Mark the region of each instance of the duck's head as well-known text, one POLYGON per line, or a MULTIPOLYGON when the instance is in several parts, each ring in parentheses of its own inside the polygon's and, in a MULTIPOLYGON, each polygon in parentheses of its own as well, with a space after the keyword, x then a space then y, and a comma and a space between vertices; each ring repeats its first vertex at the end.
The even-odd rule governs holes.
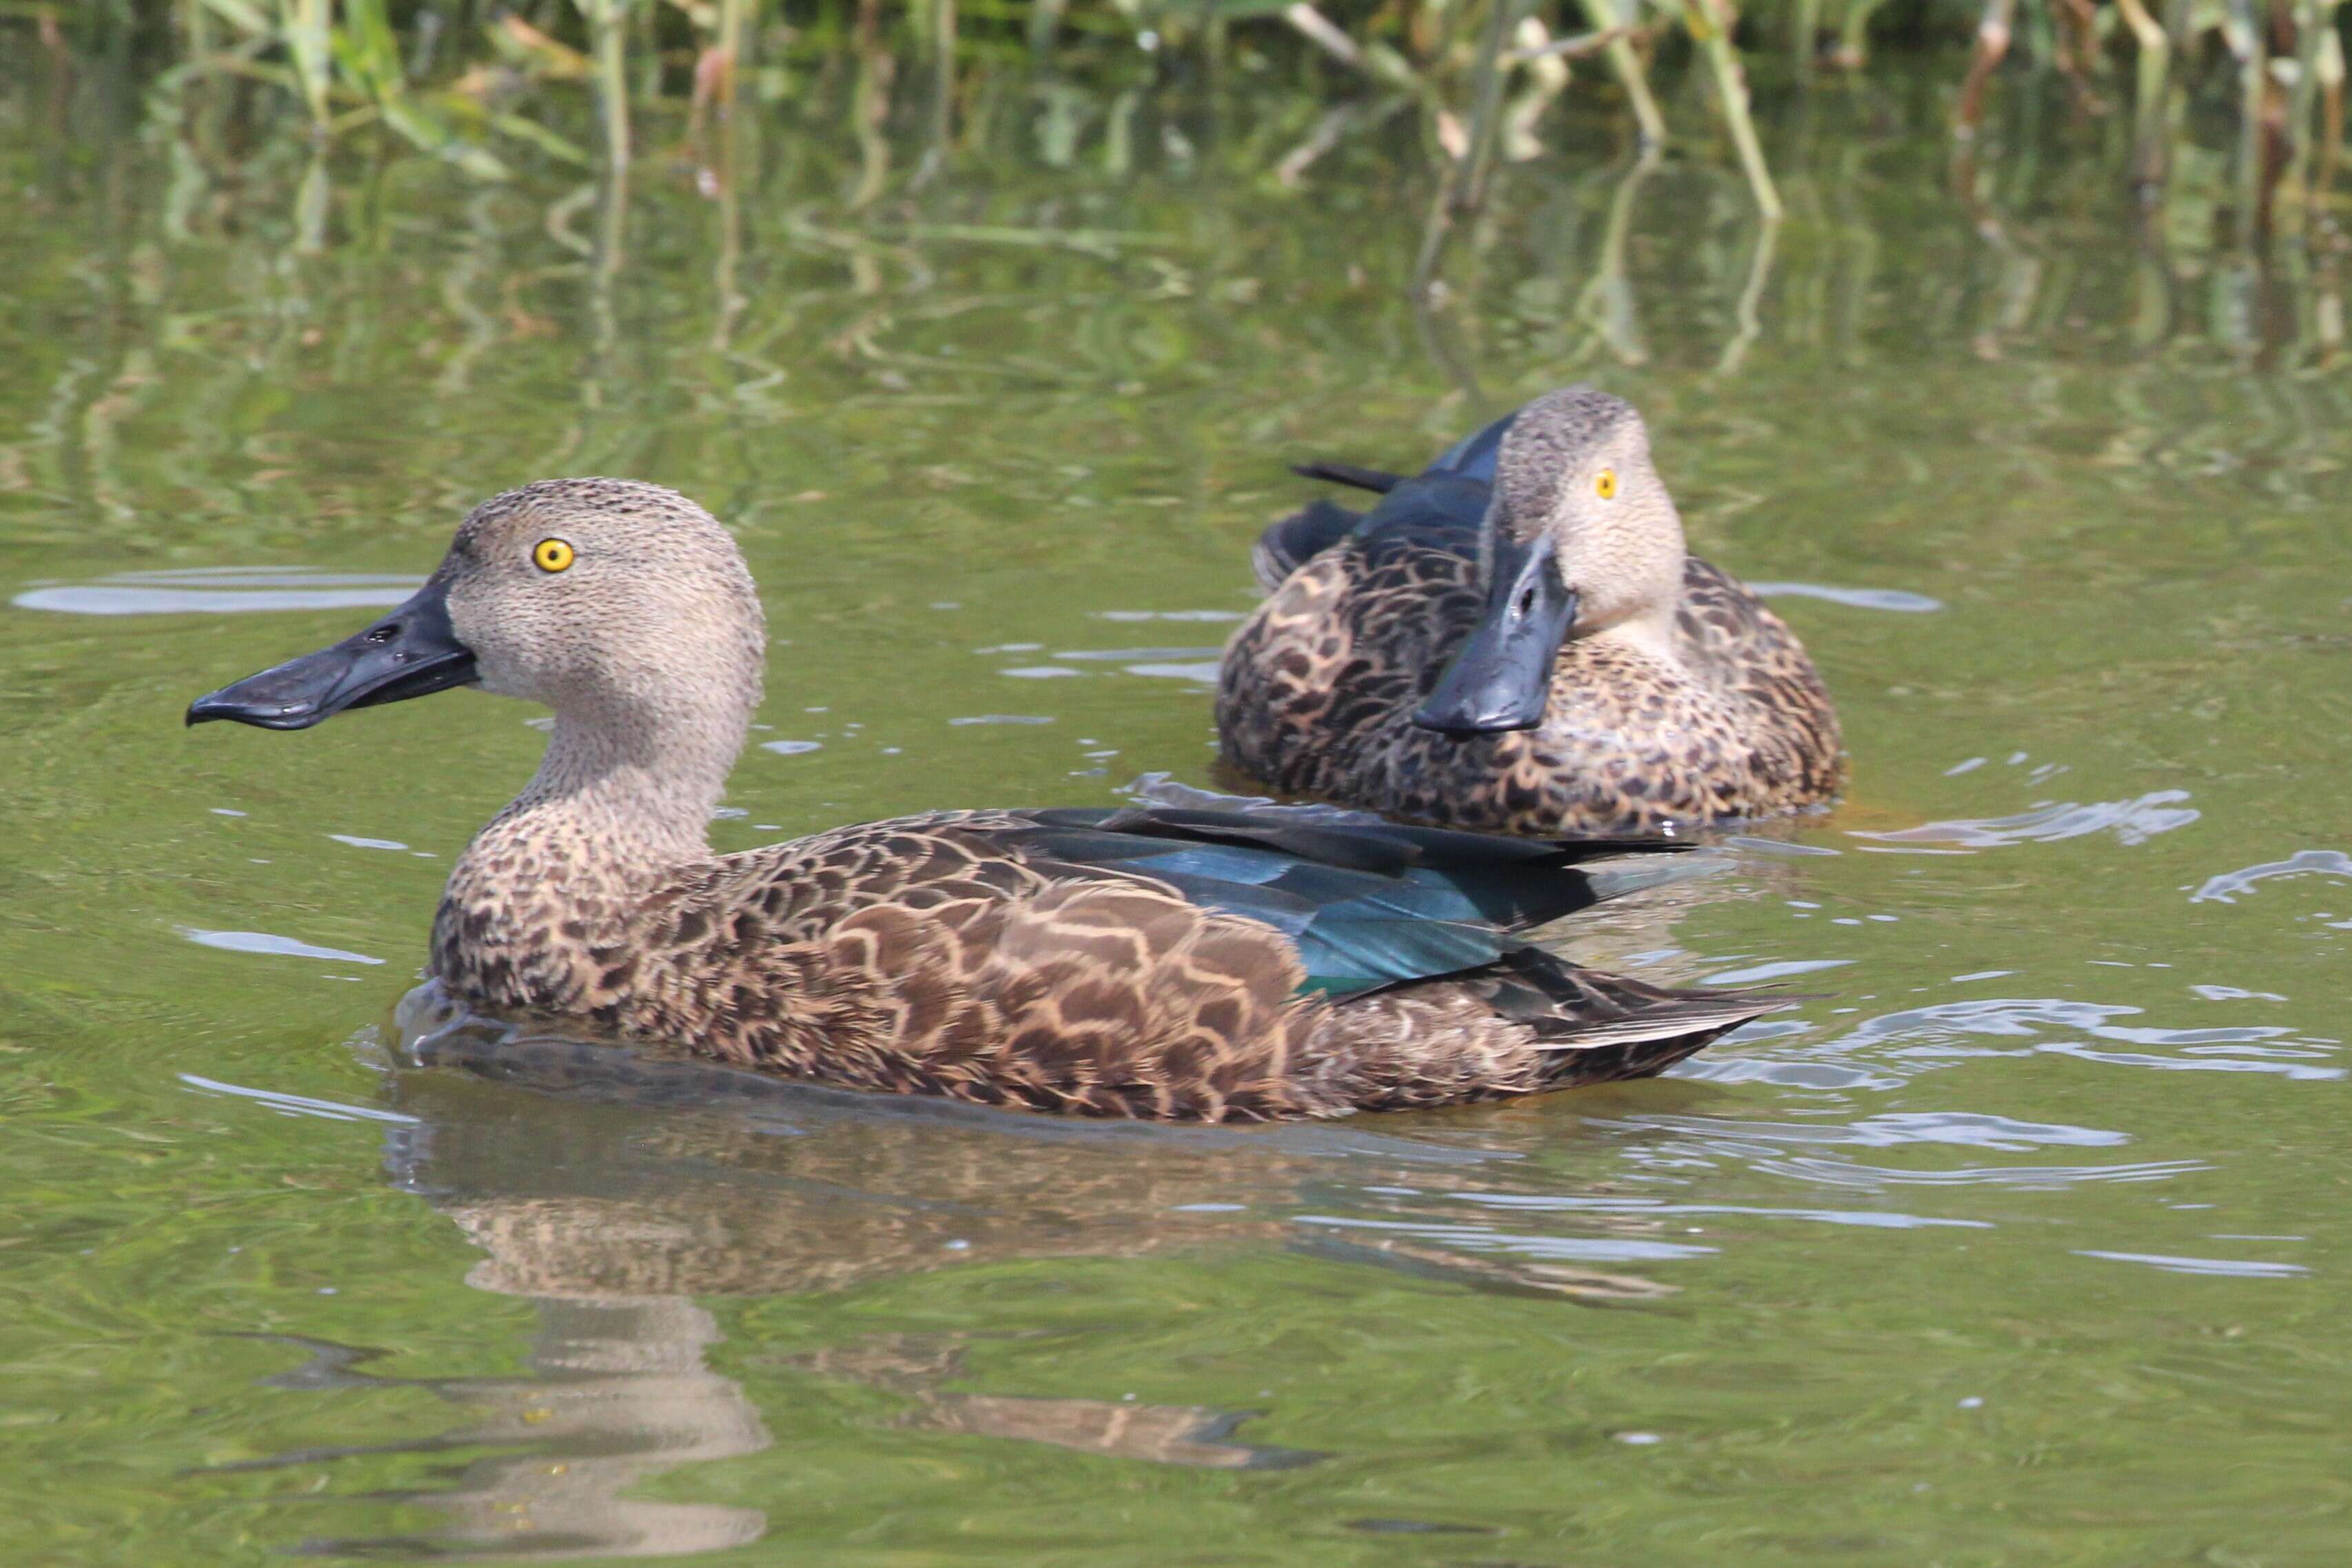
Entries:
POLYGON ((1685 570, 1685 542, 1679 516, 1652 462, 1646 428, 1637 410, 1622 400, 1580 384, 1548 394, 1519 410, 1501 441, 1487 523, 1491 558, 1486 605, 1481 618, 1412 722, 1424 728, 1462 736, 1535 727, 1544 717, 1554 662, 1564 641, 1622 627, 1670 631, 1685 570))
POLYGON ((330 647, 276 666, 197 699, 186 712, 189 725, 222 718, 274 729, 304 729, 346 709, 401 701, 464 685, 537 701, 612 735, 656 740, 676 732, 680 718, 740 733, 760 694, 763 620, 752 581, 731 536, 695 502, 660 486, 623 480, 589 478, 539 481, 483 502, 462 523, 444 559, 420 591, 375 623, 330 647))

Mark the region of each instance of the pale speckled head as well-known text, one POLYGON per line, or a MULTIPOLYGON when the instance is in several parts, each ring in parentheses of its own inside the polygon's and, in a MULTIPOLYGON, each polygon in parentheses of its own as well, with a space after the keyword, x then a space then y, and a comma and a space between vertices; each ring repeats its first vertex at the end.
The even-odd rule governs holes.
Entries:
POLYGON ((764 622, 751 578, 730 535, 699 506, 674 491, 630 480, 590 478, 539 481, 487 500, 466 518, 439 567, 418 594, 354 637, 202 697, 189 710, 190 724, 220 717, 275 728, 305 728, 345 709, 398 701, 463 684, 544 703, 570 720, 625 743, 677 746, 682 730, 731 750, 760 696, 764 622))
POLYGON ((589 478, 539 481, 484 501, 462 524, 434 580, 444 585, 452 630, 474 656, 482 689, 541 702, 560 711, 626 722, 723 697, 749 711, 759 697, 764 620, 753 583, 732 537, 699 506, 675 491, 631 480, 589 478))
POLYGON ((1505 435, 1498 454, 1493 521, 1501 538, 1527 546, 1548 535, 1559 576, 1579 601, 1574 633, 1587 634, 1661 608, 1670 610, 1680 595, 1686 544, 1677 511, 1652 461, 1646 424, 1630 402, 1580 384, 1548 394, 1526 405, 1505 435))
POLYGON ((1414 720, 1423 727, 1463 736, 1535 727, 1545 716, 1552 667, 1564 640, 1615 631, 1665 646, 1681 591, 1686 548, 1678 514, 1651 460, 1646 427, 1632 404, 1580 384, 1547 394, 1520 409, 1501 440, 1490 510, 1488 598, 1484 613, 1414 720))

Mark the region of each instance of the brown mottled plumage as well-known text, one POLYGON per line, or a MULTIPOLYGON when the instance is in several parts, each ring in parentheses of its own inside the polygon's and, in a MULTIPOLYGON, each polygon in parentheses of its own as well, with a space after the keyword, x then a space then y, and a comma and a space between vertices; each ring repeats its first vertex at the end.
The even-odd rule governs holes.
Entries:
POLYGON ((465 684, 549 704, 556 723, 538 774, 459 857, 433 926, 433 971, 456 997, 493 1010, 585 1018, 623 1035, 800 1078, 1029 1108, 1170 1119, 1261 1119, 1464 1102, 1656 1071, 1773 1003, 1748 994, 1674 993, 1577 968, 1500 936, 1602 896, 1573 864, 1612 845, 1540 845, 1288 816, 1163 810, 948 812, 852 827, 739 854, 712 856, 704 832, 760 695, 763 621, 750 575, 726 530, 683 496, 629 481, 543 481, 486 502, 465 522, 442 566, 415 600, 353 638, 198 700, 189 716, 302 728, 339 710, 465 684))
POLYGON ((1255 556, 1272 594, 1229 643, 1221 674, 1216 714, 1226 761, 1280 789, 1445 826, 1522 833, 1671 831, 1826 802, 1840 787, 1843 758, 1835 713, 1811 662, 1787 626, 1737 580, 1685 553, 1679 517, 1652 464, 1641 416, 1622 401, 1580 386, 1548 395, 1456 448, 1423 476, 1404 480, 1343 468, 1306 469, 1388 492, 1365 518, 1325 501, 1271 528, 1255 556), (1482 559, 1540 541, 1552 549, 1575 616, 1553 662, 1537 727, 1472 735, 1446 734, 1414 721, 1491 605, 1482 559))

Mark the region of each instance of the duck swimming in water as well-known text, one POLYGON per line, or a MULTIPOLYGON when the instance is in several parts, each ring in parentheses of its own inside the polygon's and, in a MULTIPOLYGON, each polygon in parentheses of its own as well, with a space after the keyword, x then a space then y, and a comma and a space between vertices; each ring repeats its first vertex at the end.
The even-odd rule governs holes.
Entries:
POLYGON ((1541 843, 1299 813, 1152 808, 949 811, 850 827, 731 855, 713 855, 705 832, 762 690, 763 617, 751 578, 730 533, 684 496, 642 483, 574 478, 537 483, 486 501, 465 520, 439 569, 411 600, 348 640, 198 698, 186 717, 299 730, 341 712, 466 685, 547 704, 556 716, 545 758, 526 789, 478 834, 456 863, 432 926, 431 973, 451 996, 488 1011, 582 1019, 619 1036, 793 1077, 1043 1110, 1200 1121, 1310 1116, 1480 1100, 1658 1071, 1780 1000, 1749 992, 1671 991, 1580 968, 1507 935, 1590 905, 1619 885, 1583 862, 1628 850, 1610 841, 1541 843))
POLYGON ((1581 385, 1545 395, 1474 434, 1413 478, 1327 464, 1299 471, 1385 493, 1367 515, 1323 500, 1268 528, 1255 553, 1270 596, 1233 637, 1223 656, 1215 713, 1225 761, 1279 789, 1447 827, 1528 834, 1672 832, 1823 803, 1837 793, 1843 766, 1837 719, 1819 674, 1791 631, 1744 586, 1686 552, 1680 517, 1652 462, 1645 424, 1630 403, 1581 385))

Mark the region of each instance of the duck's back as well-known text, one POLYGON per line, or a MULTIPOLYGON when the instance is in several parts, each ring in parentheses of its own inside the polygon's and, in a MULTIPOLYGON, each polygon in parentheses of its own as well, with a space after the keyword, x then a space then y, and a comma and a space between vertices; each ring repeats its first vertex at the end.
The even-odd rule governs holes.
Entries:
POLYGON ((479 972, 453 952, 440 963, 443 978, 470 1000, 591 1016, 629 1036, 797 1077, 1040 1109, 1187 1120, 1265 1119, 1477 1100, 1659 1071, 1772 1002, 1727 993, 1674 993, 1577 969, 1509 936, 1590 904, 1617 886, 1578 864, 1625 846, 1551 844, 1299 818, 1140 808, 946 813, 864 825, 701 863, 646 897, 616 932, 549 935, 550 964, 585 977, 575 993, 522 998, 469 995, 479 972))
POLYGON ((1482 546, 1488 485, 1475 474, 1437 472, 1396 483, 1368 515, 1323 501, 1270 528, 1256 554, 1262 575, 1291 568, 1227 646, 1221 672, 1216 719, 1227 763, 1288 793, 1344 801, 1415 821, 1513 832, 1634 832, 1759 816, 1830 799, 1838 786, 1841 755, 1835 714, 1811 663, 1789 628, 1744 586, 1696 557, 1686 561, 1673 665, 1590 639, 1566 643, 1555 665, 1546 721, 1534 730, 1459 738, 1415 727, 1412 719, 1480 616, 1484 602, 1482 546))

